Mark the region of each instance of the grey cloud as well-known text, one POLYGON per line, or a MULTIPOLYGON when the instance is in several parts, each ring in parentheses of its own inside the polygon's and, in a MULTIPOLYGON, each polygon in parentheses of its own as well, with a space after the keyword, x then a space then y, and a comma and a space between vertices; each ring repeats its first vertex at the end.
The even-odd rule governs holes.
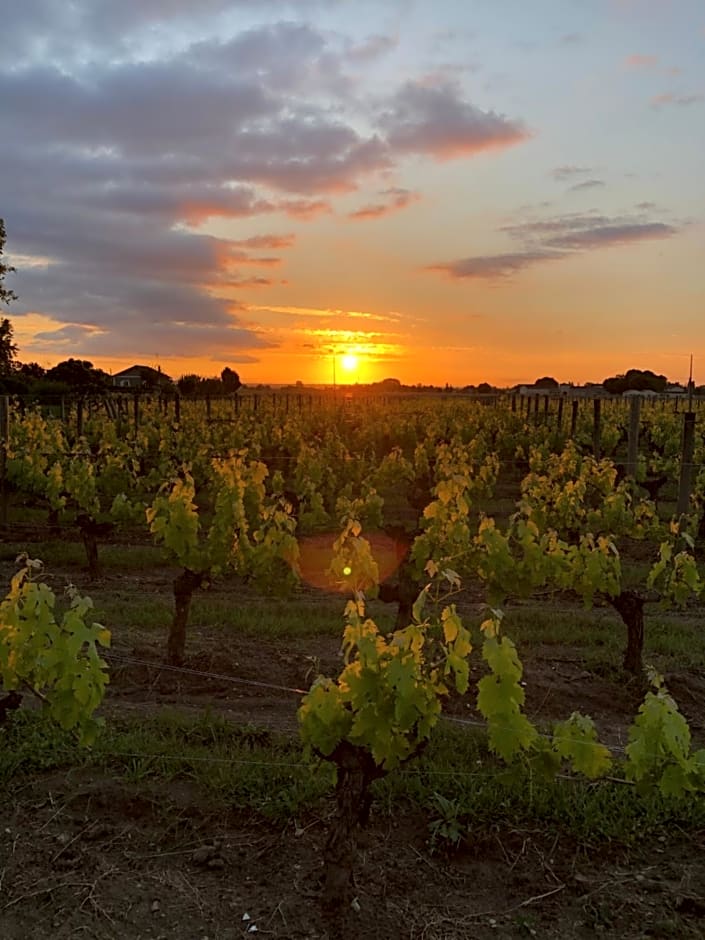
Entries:
POLYGON ((224 42, 213 40, 196 43, 189 49, 188 56, 199 68, 222 71, 225 75, 242 74, 253 76, 263 88, 278 93, 301 93, 319 95, 326 90, 342 95, 351 90, 351 81, 343 74, 341 52, 331 47, 328 40, 308 23, 284 21, 247 30, 224 42))
POLYGON ((134 355, 136 349, 140 349, 144 355, 169 357, 188 356, 198 357, 209 356, 217 349, 221 358, 227 357, 233 361, 257 361, 255 356, 241 354, 242 348, 267 350, 273 345, 261 337, 254 337, 249 331, 204 325, 191 326, 182 324, 177 328, 172 324, 159 324, 124 321, 117 335, 103 333, 92 328, 68 325, 55 331, 48 331, 37 334, 37 340, 43 345, 46 352, 56 355, 71 355, 78 345, 83 354, 89 358, 104 356, 117 357, 134 355))
POLYGON ((596 189, 597 188, 601 188, 605 186, 605 181, 598 179, 589 179, 575 184, 569 187, 569 192, 577 192, 596 189))
POLYGON ((504 279, 528 267, 561 257, 559 253, 546 251, 527 251, 521 252, 484 256, 475 256, 427 266, 426 270, 443 273, 455 279, 468 279, 489 280, 504 279))
POLYGON ((494 148, 511 146, 525 140, 529 135, 523 126, 491 111, 482 111, 463 99, 457 88, 450 84, 430 85, 408 82, 394 95, 391 109, 381 115, 379 123, 393 149, 400 152, 425 153, 440 158, 447 158, 494 148))
POLYGON ((214 296, 197 285, 180 282, 169 283, 166 278, 160 281, 136 277, 126 280, 117 273, 107 271, 97 280, 92 265, 84 265, 55 263, 43 268, 33 268, 23 272, 21 301, 28 310, 50 309, 53 315, 66 322, 101 325, 111 332, 121 332, 126 322, 135 322, 147 326, 151 323, 173 324, 184 322, 229 326, 234 323, 237 304, 214 296))
MULTIPOLYGON (((210 338, 234 348, 262 348, 263 337, 239 323, 239 304, 218 295, 266 285, 270 278, 250 275, 251 266, 274 267, 293 240, 273 232, 249 237, 244 223, 251 218, 282 213, 301 221, 332 211, 331 194, 351 191, 395 166, 409 152, 442 159, 515 144, 528 135, 519 123, 471 105, 456 85, 409 83, 381 98, 369 125, 362 122, 359 101, 351 98, 351 81, 359 81, 361 66, 390 51, 395 40, 376 34, 360 44, 300 22, 285 20, 247 30, 233 25, 237 7, 261 17, 262 8, 284 14, 323 0, 205 0, 197 5, 188 0, 77 0, 63 5, 50 0, 23 0, 4 13, 0 49, 0 125, 4 129, 0 205, 8 228, 8 251, 48 259, 45 265, 21 268, 12 282, 21 299, 14 312, 42 311, 75 332, 54 331, 44 342, 83 344, 74 354, 99 348, 115 353, 116 343, 141 345, 140 337, 164 338, 192 353, 194 335, 205 348, 210 338), (198 227, 217 216, 244 222, 236 239, 216 238, 198 227), (203 41, 189 43, 182 25, 192 21, 203 41)), ((416 195, 392 189, 381 192, 380 206, 401 208, 416 195)))
POLYGON ((366 138, 321 107, 267 95, 252 83, 209 77, 198 71, 183 72, 179 61, 164 64, 123 66, 92 77, 90 84, 52 69, 35 69, 15 74, 0 74, 0 121, 28 145, 38 146, 50 140, 54 149, 119 175, 119 182, 149 181, 210 184, 232 181, 263 183, 290 192, 307 193, 355 188, 355 177, 389 167, 392 159, 388 145, 378 136, 366 138))
MULTIPOLYGON (((525 222, 503 227, 502 231, 525 244, 540 244, 554 248, 579 248, 598 247, 603 244, 636 241, 651 238, 667 238, 679 232, 675 226, 661 222, 655 222, 644 218, 642 213, 616 217, 595 213, 572 213, 552 218, 525 222)), ((636 208, 643 209, 645 204, 641 203, 636 208)))
POLYGON ((679 94, 668 92, 656 96, 651 99, 651 107, 658 110, 658 109, 669 106, 680 106, 682 107, 700 103, 705 101, 705 97, 702 93, 688 94, 679 94))
POLYGON ((574 165, 562 165, 554 168, 551 172, 551 176, 556 180, 560 182, 568 181, 573 179, 577 176, 585 175, 592 172, 592 168, 574 165))
POLYGON ((578 250, 631 243, 646 240, 666 238, 676 234, 677 229, 666 223, 648 223, 616 224, 595 227, 551 238, 546 242, 549 246, 559 248, 580 249, 578 250))
POLYGON ((12 126, 26 143, 44 143, 49 140, 70 149, 90 148, 95 151, 105 148, 119 156, 153 156, 165 153, 201 153, 232 145, 234 130, 242 131, 248 121, 275 114, 279 107, 255 84, 217 78, 184 67, 181 62, 141 63, 90 71, 90 75, 71 76, 49 67, 0 74, 0 119, 4 126, 12 126))
POLYGON ((9 3, 3 11, 3 28, 0 34, 0 60, 15 61, 26 58, 36 61, 58 61, 70 63, 92 58, 100 60, 110 56, 134 57, 140 50, 139 38, 148 39, 183 32, 185 28, 200 29, 210 22, 215 30, 221 24, 223 15, 239 9, 257 14, 264 10, 274 13, 315 7, 331 0, 199 0, 198 4, 190 0, 107 0, 73 0, 67 4, 54 0, 24 0, 9 3))
POLYGON ((517 252, 485 256, 474 256, 428 265, 426 270, 445 274, 452 278, 495 280, 507 278, 531 266, 570 257, 582 252, 657 239, 663 239, 675 236, 679 231, 677 227, 663 222, 645 221, 639 216, 612 218, 594 213, 582 215, 576 214, 503 226, 501 230, 523 245, 517 252))
POLYGON ((222 164, 223 175, 251 180, 288 193, 308 194, 352 191, 357 188, 359 178, 391 167, 394 163, 387 144, 379 137, 361 138, 351 128, 336 124, 299 124, 285 120, 278 127, 248 134, 242 150, 222 164))
POLYGON ((565 215, 544 219, 515 223, 510 225, 502 226, 499 230, 507 233, 513 238, 525 241, 543 237, 554 233, 569 232, 609 224, 611 220, 608 216, 593 213, 589 214, 570 213, 565 215))
POLYGON ((361 43, 350 47, 347 51, 347 60, 357 63, 365 64, 384 55, 396 47, 398 43, 397 39, 388 35, 377 34, 369 37, 361 43))

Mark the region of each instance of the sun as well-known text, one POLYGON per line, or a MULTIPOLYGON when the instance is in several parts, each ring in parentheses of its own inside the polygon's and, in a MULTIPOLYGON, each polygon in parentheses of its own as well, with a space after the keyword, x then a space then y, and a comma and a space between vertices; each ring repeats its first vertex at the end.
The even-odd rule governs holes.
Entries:
POLYGON ((341 358, 341 365, 344 370, 348 372, 353 372, 357 369, 359 360, 355 354, 351 353, 346 353, 341 358))

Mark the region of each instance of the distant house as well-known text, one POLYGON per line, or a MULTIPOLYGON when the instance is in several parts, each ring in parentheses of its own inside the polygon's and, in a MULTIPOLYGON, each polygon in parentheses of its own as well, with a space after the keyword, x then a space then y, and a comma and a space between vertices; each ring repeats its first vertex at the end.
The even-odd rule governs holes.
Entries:
POLYGON ((629 389, 622 393, 622 398, 657 398, 659 393, 652 389, 629 389))
POLYGON ((572 387, 568 397, 573 398, 594 400, 595 399, 608 399, 612 397, 610 393, 606 391, 601 383, 586 383, 585 385, 572 387))
POLYGON ((117 388, 137 390, 154 389, 162 387, 173 387, 173 380, 161 370, 142 365, 136 365, 121 371, 112 376, 112 385, 117 388))
POLYGON ((550 386, 532 384, 532 385, 519 385, 516 390, 520 395, 528 397, 565 397, 569 395, 574 387, 566 384, 558 384, 555 386, 550 386))

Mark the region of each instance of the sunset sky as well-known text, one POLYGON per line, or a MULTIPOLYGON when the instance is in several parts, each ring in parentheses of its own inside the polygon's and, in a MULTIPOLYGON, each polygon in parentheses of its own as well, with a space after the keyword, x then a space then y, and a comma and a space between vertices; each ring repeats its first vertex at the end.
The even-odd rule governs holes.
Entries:
POLYGON ((693 353, 696 382, 705 383, 705 2, 701 0, 133 0, 20 0, 3 5, 0 39, 0 216, 6 221, 6 259, 18 269, 6 282, 21 298, 8 308, 22 360, 48 365, 76 356, 112 372, 136 363, 157 366, 175 378, 191 371, 210 377, 230 365, 246 383, 332 382, 334 364, 338 381, 372 381, 394 376, 405 383, 513 385, 549 374, 562 381, 598 381, 629 368, 649 368, 683 382, 693 353))

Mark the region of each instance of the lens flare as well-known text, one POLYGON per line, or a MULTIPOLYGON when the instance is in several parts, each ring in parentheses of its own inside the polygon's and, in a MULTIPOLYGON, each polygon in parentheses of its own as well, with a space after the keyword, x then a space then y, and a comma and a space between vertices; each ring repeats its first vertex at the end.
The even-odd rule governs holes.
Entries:
MULTIPOLYGON (((311 586, 326 591, 336 591, 347 590, 334 582, 328 573, 333 557, 333 546, 336 536, 332 534, 321 534, 302 537, 299 543, 299 569, 302 580, 311 586)), ((406 552, 407 544, 399 541, 381 532, 371 532, 362 534, 370 544, 371 552, 378 566, 380 583, 391 577, 397 569, 406 552)), ((346 578, 352 574, 352 568, 348 565, 342 570, 346 578)))

